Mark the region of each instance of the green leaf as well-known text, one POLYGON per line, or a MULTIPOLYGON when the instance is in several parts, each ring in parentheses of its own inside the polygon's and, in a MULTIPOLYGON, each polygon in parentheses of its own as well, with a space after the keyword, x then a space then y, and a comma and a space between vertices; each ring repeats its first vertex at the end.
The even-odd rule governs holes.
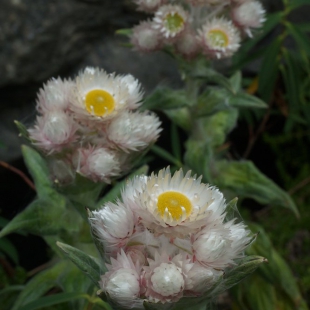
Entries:
POLYGON ((197 100, 197 104, 193 107, 192 112, 194 116, 195 117, 199 117, 210 116, 214 114, 219 111, 227 109, 231 106, 229 105, 230 97, 230 93, 225 90, 221 88, 215 87, 208 87, 205 92, 204 92, 199 96, 197 100))
POLYGON ((133 31, 132 28, 128 28, 126 29, 120 29, 115 32, 116 34, 123 35, 130 37, 131 36, 133 31))
POLYGON ((289 10, 293 10, 301 6, 306 5, 310 5, 310 4, 309 0, 290 0, 290 2, 288 8, 289 10))
POLYGON ((99 183, 92 182, 92 181, 77 173, 73 184, 71 184, 60 189, 61 192, 73 202, 73 206, 75 206, 74 202, 83 205, 85 209, 85 207, 94 208, 97 200, 100 194, 106 185, 105 183, 97 182, 99 183))
POLYGON ((18 129, 21 136, 25 138, 30 141, 29 134, 27 129, 23 124, 16 120, 14 122, 18 129))
POLYGON ((220 189, 225 190, 223 189, 231 190, 235 195, 254 199, 260 203, 265 204, 270 204, 279 205, 289 209, 294 212, 296 216, 300 216, 298 210, 295 204, 289 195, 270 179, 260 172, 251 161, 230 161, 223 160, 215 162, 213 173, 213 181, 220 189))
POLYGON ((234 89, 231 84, 230 80, 223 75, 216 71, 208 67, 204 66, 199 68, 201 69, 200 70, 196 70, 194 78, 195 77, 197 77, 205 80, 209 82, 213 82, 217 84, 218 85, 222 86, 229 91, 233 93, 234 91, 234 89))
POLYGON ((8 286, 0 290, 0 296, 8 293, 16 291, 20 291, 24 290, 25 286, 23 285, 12 285, 8 286))
POLYGON ((233 93, 238 93, 241 89, 242 76, 241 71, 236 71, 230 78, 229 80, 233 91, 233 93))
POLYGON ((230 105, 234 107, 238 107, 241 108, 245 107, 250 108, 266 108, 268 107, 266 103, 258 98, 244 92, 240 92, 230 98, 230 105))
POLYGON ((278 58, 279 53, 282 46, 282 41, 278 36, 265 50, 265 57, 263 58, 261 66, 259 72, 259 84, 258 91, 261 97, 264 101, 269 102, 270 99, 275 86, 276 81, 278 76, 278 71, 279 67, 278 58))
POLYGON ((257 49, 256 45, 266 37, 281 21, 285 12, 280 11, 275 13, 268 15, 267 20, 263 25, 262 29, 258 33, 254 38, 243 43, 237 54, 236 52, 233 58, 234 66, 235 71, 237 69, 244 68, 244 65, 250 61, 259 58, 260 55, 265 55, 267 49, 264 47, 257 53, 257 49))
POLYGON ((140 109, 142 110, 167 109, 172 109, 179 108, 185 106, 189 106, 190 104, 186 94, 184 90, 173 90, 169 88, 165 87, 158 87, 158 88, 154 90, 154 92, 147 97, 145 99, 143 104, 140 109))
POLYGON ((69 259, 80 269, 90 278, 97 287, 99 287, 98 283, 100 279, 100 276, 103 272, 99 266, 95 261, 93 258, 79 250, 69 245, 59 242, 57 242, 58 247, 62 250, 69 259))
POLYGON ((186 131, 190 131, 192 126, 192 118, 188 108, 187 107, 183 107, 183 108, 170 109, 164 110, 163 111, 170 119, 172 122, 173 123, 177 125, 181 128, 186 131))
POLYGON ((50 195, 52 188, 52 180, 51 182, 49 171, 45 161, 38 152, 31 148, 27 146, 23 145, 22 147, 22 151, 25 163, 29 171, 33 178, 36 187, 37 193, 40 198, 45 198, 50 195))
POLYGON ((203 141, 197 140, 191 138, 186 141, 185 147, 186 151, 184 157, 184 161, 185 165, 192 169, 196 173, 203 176, 205 182, 210 182, 212 181, 210 172, 210 168, 213 162, 213 152, 209 144, 203 141))
POLYGON ((0 254, 1 252, 5 254, 6 254, 17 266, 19 261, 18 254, 18 253, 14 245, 6 238, 2 238, 1 240, 0 238, 0 254))
POLYGON ((0 238, 12 232, 17 232, 21 230, 41 236, 47 236, 56 234, 62 230, 72 233, 77 233, 80 229, 82 223, 82 219, 74 209, 67 203, 66 198, 51 189, 48 197, 44 198, 39 198, 35 200, 24 210, 9 222, 0 232, 0 238))
POLYGON ((59 262, 59 263, 37 274, 32 278, 29 281, 19 295, 14 304, 11 310, 20 310, 22 306, 35 300, 47 292, 56 285, 57 278, 67 267, 67 263, 63 262, 59 262))
POLYGON ((62 303, 71 301, 74 299, 84 298, 90 300, 90 296, 84 293, 71 292, 69 293, 59 293, 54 295, 42 297, 21 307, 19 310, 29 310, 42 309, 42 308, 62 303))
POLYGON ((152 152, 153 152, 160 157, 177 166, 177 167, 181 167, 182 165, 182 163, 176 158, 164 149, 156 145, 153 145, 151 148, 152 152))
POLYGON ((255 243, 251 244, 253 245, 246 250, 249 254, 264 255, 268 258, 268 264, 264 265, 259 271, 273 286, 278 287, 280 286, 281 288, 291 299, 296 308, 293 309, 298 309, 304 302, 294 276, 292 272, 289 267, 285 261, 274 248, 268 236, 264 230, 261 226, 257 224, 252 223, 248 226, 252 229, 250 230, 255 230, 261 232, 255 243))
POLYGON ((287 28, 294 39, 301 49, 305 50, 309 56, 310 53, 310 45, 309 41, 308 36, 304 31, 300 30, 298 23, 297 25, 287 22, 286 24, 287 28))
POLYGON ((240 260, 237 266, 227 271, 225 275, 224 274, 224 279, 222 283, 219 288, 215 289, 217 293, 224 291, 240 282, 241 281, 246 277, 255 271, 262 263, 266 263, 267 259, 263 257, 259 256, 253 256, 247 256, 241 259, 240 260))

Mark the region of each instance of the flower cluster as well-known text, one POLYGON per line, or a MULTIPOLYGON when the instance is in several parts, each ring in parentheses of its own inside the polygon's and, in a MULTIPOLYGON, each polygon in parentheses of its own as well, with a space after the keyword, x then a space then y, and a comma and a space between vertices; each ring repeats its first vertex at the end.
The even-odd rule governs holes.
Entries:
POLYGON ((149 112, 138 112, 137 109, 141 104, 143 94, 140 83, 130 74, 121 76, 106 73, 103 69, 88 67, 73 80, 50 79, 38 93, 37 108, 39 115, 33 128, 29 129, 30 138, 35 146, 47 155, 54 178, 60 182, 70 182, 77 172, 94 181, 101 181, 110 182, 111 178, 119 175, 129 169, 133 160, 151 144, 155 142, 161 130, 159 119, 153 114, 149 112))
POLYGON ((158 303, 169 303, 176 302, 183 297, 191 297, 202 296, 213 286, 221 281, 225 269, 235 264, 235 260, 243 255, 243 250, 252 241, 249 232, 243 223, 236 223, 236 219, 230 221, 226 220, 226 207, 225 200, 221 192, 214 187, 201 183, 201 178, 197 178, 189 172, 185 175, 181 169, 172 175, 168 167, 160 171, 157 175, 153 174, 149 177, 145 176, 139 176, 129 181, 122 192, 122 199, 114 203, 106 203, 101 210, 91 212, 89 219, 93 234, 104 251, 105 259, 108 272, 101 276, 100 286, 102 291, 114 302, 122 307, 127 308, 143 309, 143 300, 158 303))
POLYGON ((201 53, 205 54, 207 58, 211 59, 215 58, 219 59, 232 56, 238 50, 241 41, 243 37, 247 36, 251 37, 253 29, 260 27, 264 21, 265 12, 260 2, 253 0, 181 0, 177 1, 159 0, 133 0, 137 5, 139 10, 154 14, 153 18, 143 22, 133 28, 133 32, 131 38, 131 42, 137 50, 144 52, 159 50, 168 45, 173 47, 176 52, 189 60, 201 53))

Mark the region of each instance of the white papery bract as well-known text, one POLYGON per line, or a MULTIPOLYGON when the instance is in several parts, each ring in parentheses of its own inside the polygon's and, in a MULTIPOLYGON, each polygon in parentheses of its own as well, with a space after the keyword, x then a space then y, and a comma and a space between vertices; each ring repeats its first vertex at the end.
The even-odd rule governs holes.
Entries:
POLYGON ((99 241, 103 242, 106 248, 110 255, 115 249, 118 250, 125 245, 134 232, 136 221, 135 217, 130 209, 125 207, 120 201, 115 204, 110 202, 103 206, 103 208, 98 211, 93 211, 91 217, 89 217, 89 221, 95 235, 99 241))
POLYGON ((180 37, 175 43, 174 45, 176 49, 176 51, 187 59, 191 59, 198 55, 201 50, 201 48, 195 34, 193 30, 189 29, 190 30, 185 30, 180 37))
POLYGON ((65 80, 60 79, 62 78, 52 78, 45 84, 43 86, 39 91, 37 101, 37 110, 42 113, 54 111, 56 110, 65 111, 69 108, 69 100, 73 90, 74 84, 71 79, 65 80))
POLYGON ((223 271, 221 271, 214 269, 210 267, 209 268, 202 265, 198 262, 195 262, 193 266, 187 274, 189 286, 185 288, 187 289, 185 290, 189 290, 195 294, 195 295, 200 294, 207 291, 219 278, 223 276, 223 271))
POLYGON ((153 24, 153 22, 146 21, 142 22, 133 28, 133 30, 131 38, 131 42, 136 50, 143 52, 150 52, 155 51, 161 49, 163 44, 160 32, 156 29, 154 29, 153 24))
POLYGON ((158 29, 165 39, 174 39, 184 31, 187 21, 188 17, 188 13, 184 10, 182 6, 176 5, 165 5, 160 7, 156 13, 153 20, 154 24, 154 29, 158 29))
POLYGON ((45 115, 37 118, 37 123, 33 128, 29 129, 30 138, 33 140, 33 144, 37 146, 41 149, 50 154, 59 152, 66 147, 75 141, 77 137, 75 134, 78 128, 77 124, 76 124, 72 118, 64 112, 59 110, 55 110, 47 113, 45 115))
POLYGON ((245 2, 240 5, 236 6, 232 11, 232 17, 235 24, 246 32, 248 36, 252 37, 251 27, 252 28, 257 28, 261 27, 263 23, 266 19, 265 18, 265 11, 261 3, 257 1, 247 1, 249 2, 245 2))
POLYGON ((149 266, 144 266, 143 282, 146 287, 145 295, 150 301, 163 303, 170 302, 176 302, 183 296, 183 292, 186 286, 190 286, 187 282, 187 274, 193 265, 186 257, 180 254, 176 255, 172 259, 164 253, 160 255, 161 254, 156 253, 154 260, 149 259, 149 266))
POLYGON ((109 271, 101 277, 101 281, 99 283, 101 290, 105 293, 114 301, 119 305, 125 308, 129 309, 131 308, 144 309, 143 304, 143 300, 138 298, 140 295, 140 268, 139 264, 134 264, 130 256, 127 256, 123 251, 119 251, 121 252, 117 255, 117 259, 111 258, 111 264, 106 265, 109 271))
POLYGON ((117 153, 111 151, 106 148, 102 147, 90 147, 83 149, 81 148, 76 151, 73 160, 75 166, 78 172, 94 181, 103 181, 107 183, 110 183, 112 177, 118 176, 120 173, 120 165, 118 159, 117 153))
POLYGON ((249 236, 249 232, 243 224, 233 224, 234 220, 224 224, 218 221, 211 226, 207 226, 194 236, 193 251, 196 259, 202 264, 217 269, 222 270, 230 265, 235 264, 233 260, 242 256, 242 252, 249 243, 251 239, 249 236))
POLYGON ((128 75, 121 76, 120 75, 119 80, 127 86, 128 94, 127 103, 127 107, 129 110, 133 110, 138 108, 142 103, 141 101, 144 93, 142 89, 142 87, 139 81, 132 76, 131 74, 126 74, 128 75))
POLYGON ((240 34, 238 30, 232 23, 232 22, 223 18, 213 18, 213 19, 205 23, 202 27, 198 32, 198 39, 205 54, 212 58, 218 58, 218 59, 232 56, 239 48, 241 39, 240 34))
POLYGON ((137 9, 141 11, 148 12, 153 12, 157 10, 160 6, 166 2, 168 1, 166 0, 134 0, 134 3, 136 3, 138 7, 137 9))
MULTIPOLYGON (((158 175, 152 174, 147 180, 145 185, 135 199, 135 204, 143 225, 152 230, 157 234, 163 233, 168 235, 177 236, 182 236, 198 230, 208 222, 215 218, 220 218, 225 208, 225 201, 222 194, 215 188, 201 183, 201 177, 196 180, 196 176, 192 176, 190 171, 184 176, 183 171, 179 170, 172 176, 168 168, 159 171, 158 175)), ((134 182, 127 185, 128 186, 134 187, 134 182)))
POLYGON ((108 139, 114 143, 119 148, 127 152, 130 150, 137 151, 146 148, 150 144, 156 141, 158 137, 161 130, 160 125, 161 123, 158 118, 155 114, 146 112, 142 113, 133 113, 128 111, 124 111, 117 116, 110 124, 107 128, 107 133, 108 139))

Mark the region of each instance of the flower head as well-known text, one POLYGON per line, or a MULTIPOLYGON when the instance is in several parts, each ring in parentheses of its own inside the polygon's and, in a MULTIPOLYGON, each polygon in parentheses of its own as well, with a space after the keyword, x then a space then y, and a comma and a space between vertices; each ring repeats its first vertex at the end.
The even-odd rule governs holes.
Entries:
MULTIPOLYGON (((172 234, 173 236, 184 235, 198 230, 210 220, 216 218, 220 218, 225 209, 225 202, 222 194, 215 188, 202 183, 200 178, 196 179, 189 171, 184 177, 183 171, 179 170, 172 176, 168 168, 160 171, 157 175, 153 174, 147 179, 145 184, 140 191, 135 195, 134 201, 136 210, 141 218, 141 222, 149 229, 153 230, 157 234, 172 234)), ((128 187, 133 187, 136 182, 128 183, 128 187)))
POLYGON ((160 7, 156 13, 153 21, 154 23, 154 29, 158 29, 165 39, 172 39, 176 37, 181 34, 184 30, 187 22, 188 17, 188 13, 181 6, 177 5, 165 5, 160 7))
POLYGON ((116 259, 112 258, 111 260, 111 264, 106 264, 109 271, 102 276, 100 282, 99 282, 101 290, 107 294, 113 300, 117 302, 117 304, 126 308, 143 308, 142 306, 143 300, 138 298, 140 295, 140 274, 141 268, 138 264, 134 264, 130 256, 128 256, 122 251, 118 254, 116 259))
POLYGON ((153 22, 146 21, 142 22, 133 28, 133 32, 131 38, 131 42, 136 50, 143 52, 150 52, 158 50, 162 48, 162 39, 159 31, 153 27, 153 22))
POLYGON ((145 266, 144 268, 143 282, 146 287, 145 295, 150 301, 163 303, 170 302, 175 302, 182 298, 185 287, 188 286, 187 274, 193 265, 186 257, 180 254, 177 255, 172 258, 164 253, 162 254, 156 253, 154 260, 149 259, 149 266, 145 266))
POLYGON ((65 111, 68 109, 70 96, 72 92, 74 84, 71 79, 65 80, 60 79, 62 78, 52 78, 39 90, 37 102, 37 109, 40 113, 44 113, 53 111, 57 110, 61 111, 65 111))
POLYGON ((128 150, 137 151, 145 148, 152 143, 156 141, 158 137, 161 130, 160 125, 161 123, 158 118, 153 114, 147 112, 141 113, 135 113, 124 111, 117 116, 109 125, 107 128, 107 135, 108 139, 114 143, 119 148, 128 153, 128 150))
POLYGON ((167 0, 134 0, 134 1, 138 6, 138 10, 146 12, 153 12, 157 10, 163 3, 167 2, 167 0))
POLYGON ((118 112, 128 108, 129 89, 126 82, 112 74, 108 74, 102 69, 88 67, 76 77, 76 87, 71 99, 72 103, 71 108, 73 111, 77 120, 89 121, 88 124, 95 121, 103 121, 108 120, 116 116, 118 112))
POLYGON ((49 112, 42 116, 37 117, 37 123, 33 128, 29 129, 30 138, 34 141, 32 142, 41 149, 50 154, 55 153, 62 151, 65 147, 69 145, 77 139, 76 133, 78 126, 70 116, 64 112, 60 110, 56 110, 49 112))
POLYGON ((259 28, 265 20, 265 11, 262 6, 260 2, 256 1, 248 1, 250 2, 245 2, 240 5, 236 6, 232 11, 232 17, 234 22, 237 26, 241 28, 251 37, 252 35, 251 28, 259 28))
POLYGON ((214 18, 210 21, 206 22, 203 26, 198 32, 198 39, 205 54, 213 59, 215 57, 219 59, 232 56, 234 52, 238 50, 240 43, 241 38, 238 30, 231 22, 223 18, 214 18))

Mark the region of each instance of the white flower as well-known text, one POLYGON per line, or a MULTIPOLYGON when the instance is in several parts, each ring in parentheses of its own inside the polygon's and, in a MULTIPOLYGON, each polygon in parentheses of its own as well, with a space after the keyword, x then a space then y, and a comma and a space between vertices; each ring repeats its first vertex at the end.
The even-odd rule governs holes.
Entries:
POLYGON ((188 275, 190 286, 185 288, 190 290, 195 293, 202 293, 208 290, 219 278, 219 277, 223 276, 223 272, 204 266, 197 262, 195 262, 193 266, 188 273, 188 275))
POLYGON ((233 224, 235 220, 233 220, 224 224, 219 221, 215 222, 213 225, 207 226, 194 237, 193 249, 196 259, 203 265, 222 270, 230 265, 234 264, 234 260, 242 256, 242 252, 249 243, 251 239, 249 236, 249 232, 243 224, 233 224))
POLYGON ((102 181, 110 183, 112 177, 120 175, 120 168, 118 159, 117 154, 103 147, 91 147, 87 148, 81 148, 76 151, 73 157, 73 161, 77 171, 83 175, 95 181, 102 181))
POLYGON ((226 2, 227 3, 228 3, 227 0, 188 0, 186 1, 195 6, 214 5, 219 5, 226 2))
POLYGON ((53 179, 55 183, 61 183, 63 184, 70 183, 74 180, 75 176, 75 172, 72 167, 71 162, 67 158, 61 159, 59 159, 51 157, 49 161, 48 162, 49 168, 51 172, 52 178, 53 179))
MULTIPOLYGON (((204 226, 210 221, 221 218, 225 208, 225 201, 222 194, 215 188, 201 183, 201 177, 196 180, 196 176, 191 177, 190 170, 184 177, 182 169, 177 171, 172 177, 169 168, 158 171, 158 175, 153 174, 147 179, 146 183, 136 195, 134 198, 134 207, 141 218, 141 222, 149 229, 158 234, 162 233, 176 237, 185 235, 192 232, 195 232, 204 226)), ((134 188, 136 181, 130 181, 128 186, 134 188)), ((134 189, 128 191, 133 193, 134 189)))
POLYGON ((101 281, 99 282, 101 290, 107 294, 112 300, 121 306, 128 309, 133 308, 144 309, 143 304, 143 300, 139 299, 140 293, 140 268, 139 264, 134 264, 130 256, 128 256, 122 251, 117 255, 117 259, 111 259, 111 265, 107 264, 106 265, 109 271, 101 277, 101 281))
POLYGON ((158 118, 155 114, 146 112, 142 113, 134 113, 127 111, 123 111, 125 112, 120 113, 117 117, 113 119, 107 129, 107 135, 109 140, 116 144, 117 147, 127 152, 130 150, 135 151, 141 150, 145 148, 150 144, 156 141, 162 128, 159 127, 161 123, 158 118))
POLYGON ((134 231, 136 220, 131 210, 127 208, 119 201, 116 204, 109 202, 104 205, 103 208, 98 211, 93 211, 91 217, 89 217, 89 222, 92 228, 94 233, 98 239, 103 245, 106 249, 109 254, 114 250, 124 246, 132 235, 134 231))
POLYGON ((45 112, 49 112, 57 110, 66 111, 69 105, 69 100, 74 84, 70 79, 66 80, 62 80, 61 78, 52 78, 39 90, 37 102, 37 109, 40 113, 44 114, 45 112))
POLYGON ((29 129, 30 138, 33 140, 33 144, 42 150, 48 153, 61 152, 65 148, 71 145, 77 138, 75 134, 77 129, 77 125, 70 116, 63 112, 59 110, 55 110, 44 114, 46 115, 42 117, 37 117, 37 123, 33 128, 29 129))
POLYGON ((165 5, 161 6, 155 14, 154 20, 154 26, 153 24, 154 29, 158 29, 166 39, 172 39, 179 35, 184 31, 188 18, 188 14, 181 6, 177 5, 165 5))
POLYGON ((206 22, 198 32, 198 39, 205 54, 211 58, 215 57, 219 59, 232 56, 238 49, 240 45, 241 38, 238 30, 231 22, 223 18, 214 18, 211 20, 206 22))
POLYGON ((182 34, 175 43, 175 47, 177 52, 186 58, 190 59, 195 57, 201 51, 200 46, 196 37, 196 34, 191 29, 184 31, 182 34))
POLYGON ((248 36, 252 37, 251 29, 249 28, 259 28, 265 20, 265 11, 261 3, 257 1, 250 1, 248 2, 243 3, 240 5, 235 7, 232 11, 232 18, 236 25, 244 29, 248 36))
POLYGON ((148 21, 145 21, 141 23, 133 28, 133 32, 131 38, 131 42, 135 48, 139 51, 144 52, 150 52, 158 50, 162 48, 162 41, 160 33, 158 30, 153 28, 153 23, 148 21))
POLYGON ((93 121, 99 121, 108 120, 116 116, 121 111, 128 108, 128 101, 129 95, 128 88, 125 82, 121 81, 121 79, 113 74, 108 74, 102 69, 87 67, 84 71, 80 72, 75 81, 76 85, 75 91, 71 99, 72 103, 70 107, 74 113, 75 119, 87 121, 89 125, 93 121))
POLYGON ((153 12, 157 10, 163 3, 167 2, 167 0, 134 0, 134 1, 138 6, 138 10, 148 12, 153 12))
POLYGON ((164 303, 169 302, 177 302, 183 295, 184 290, 187 285, 187 274, 193 265, 190 260, 179 254, 170 259, 169 256, 164 253, 160 255, 156 253, 154 260, 148 259, 149 266, 143 266, 144 271, 143 282, 146 288, 145 296, 152 302, 159 302, 164 303))
POLYGON ((136 109, 140 106, 142 102, 141 101, 143 97, 143 92, 142 87, 138 80, 134 78, 131 74, 126 74, 128 75, 120 76, 119 79, 120 81, 126 84, 128 92, 127 105, 130 110, 136 109))

